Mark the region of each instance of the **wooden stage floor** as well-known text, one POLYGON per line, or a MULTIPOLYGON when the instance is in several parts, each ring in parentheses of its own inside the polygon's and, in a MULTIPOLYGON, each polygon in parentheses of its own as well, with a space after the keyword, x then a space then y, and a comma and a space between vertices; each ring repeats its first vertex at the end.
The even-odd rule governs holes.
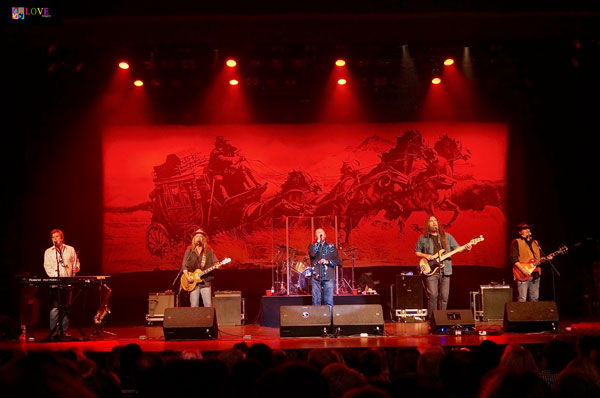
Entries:
MULTIPOLYGON (((165 341, 162 326, 108 326, 104 329, 117 335, 101 334, 90 337, 87 341, 49 342, 42 341, 48 336, 48 329, 40 329, 29 331, 29 337, 36 340, 25 342, 10 340, 0 341, 0 350, 46 351, 63 350, 75 348, 88 352, 108 352, 115 346, 136 343, 146 352, 158 352, 166 350, 181 351, 187 349, 196 349, 206 352, 217 352, 231 348, 235 343, 244 342, 249 345, 256 343, 264 343, 274 349, 291 350, 309 350, 315 348, 333 348, 337 349, 378 347, 385 348, 411 348, 427 345, 439 345, 449 347, 466 347, 479 345, 483 340, 491 340, 501 345, 512 344, 543 344, 558 338, 574 342, 583 334, 600 335, 600 322, 583 322, 573 323, 561 322, 559 332, 523 333, 502 333, 502 324, 494 323, 478 322, 474 333, 458 335, 449 335, 429 334, 427 323, 410 323, 390 322, 385 324, 385 335, 364 337, 315 337, 279 338, 279 328, 266 327, 257 325, 227 326, 219 326, 219 338, 214 340, 165 341)), ((76 338, 80 337, 77 329, 71 328, 68 332, 76 338)), ((84 334, 89 335, 93 331, 93 327, 83 328, 84 334)))

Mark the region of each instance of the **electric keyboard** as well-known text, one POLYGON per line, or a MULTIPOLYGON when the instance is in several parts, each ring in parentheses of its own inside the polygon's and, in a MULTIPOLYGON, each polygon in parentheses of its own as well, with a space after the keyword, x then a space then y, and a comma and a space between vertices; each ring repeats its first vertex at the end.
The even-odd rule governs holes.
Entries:
MULTIPOLYGON (((60 278, 60 285, 82 285, 103 284, 109 282, 111 277, 103 275, 96 276, 85 276, 63 277, 60 278)), ((50 285, 59 285, 58 277, 43 277, 21 276, 18 277, 19 283, 35 286, 50 285)))

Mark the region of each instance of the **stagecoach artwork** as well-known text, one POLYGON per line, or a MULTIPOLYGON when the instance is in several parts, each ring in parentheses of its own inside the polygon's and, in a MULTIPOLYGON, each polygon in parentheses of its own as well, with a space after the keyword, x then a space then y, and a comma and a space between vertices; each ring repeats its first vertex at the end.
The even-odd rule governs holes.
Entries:
POLYGON ((410 129, 396 137, 396 143, 386 140, 387 151, 381 148, 375 150, 380 159, 377 164, 361 166, 358 161, 346 161, 342 163, 336 183, 326 188, 306 171, 294 170, 285 173, 285 180, 274 184, 269 195, 263 195, 267 189, 267 183, 258 183, 267 179, 247 166, 248 160, 222 136, 216 137, 215 145, 209 155, 194 153, 185 155, 167 154, 164 163, 152 167, 153 190, 149 193, 149 200, 134 206, 109 208, 108 211, 121 213, 142 210, 151 212, 150 222, 145 231, 145 246, 152 257, 163 258, 188 244, 192 232, 201 227, 212 235, 237 229, 246 233, 272 227, 277 220, 289 217, 338 216, 351 220, 339 230, 347 239, 362 219, 381 214, 389 223, 395 223, 402 234, 408 217, 416 211, 425 211, 429 216, 440 210, 450 211, 451 217, 445 223, 446 228, 455 221, 462 209, 481 210, 482 205, 503 206, 506 182, 477 180, 455 174, 455 162, 468 160, 472 155, 459 141, 447 135, 439 136, 434 145, 427 144, 419 131, 410 129))

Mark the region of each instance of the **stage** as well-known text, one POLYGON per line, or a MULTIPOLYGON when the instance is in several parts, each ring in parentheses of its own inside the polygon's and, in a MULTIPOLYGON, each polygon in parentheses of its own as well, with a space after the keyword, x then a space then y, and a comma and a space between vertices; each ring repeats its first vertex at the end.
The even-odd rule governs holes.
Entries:
POLYGON ((583 335, 600 335, 600 322, 561 322, 558 332, 524 333, 503 333, 501 323, 476 322, 476 330, 472 333, 458 335, 430 334, 426 323, 422 322, 413 323, 387 322, 385 326, 384 336, 354 337, 310 337, 280 338, 278 328, 257 325, 225 326, 219 327, 219 338, 211 340, 165 341, 162 326, 147 326, 133 325, 107 326, 105 330, 117 335, 101 334, 89 337, 94 329, 88 326, 82 329, 88 340, 80 341, 77 329, 72 328, 68 331, 76 340, 67 342, 44 342, 49 332, 45 329, 30 330, 28 336, 34 341, 23 342, 7 340, 0 342, 0 350, 45 351, 61 351, 69 349, 79 349, 85 352, 108 352, 116 346, 121 346, 133 343, 138 344, 144 352, 160 352, 166 350, 181 351, 187 349, 197 349, 206 354, 227 350, 237 343, 243 342, 249 345, 256 343, 263 343, 274 349, 289 350, 310 350, 315 348, 354 349, 368 348, 399 349, 412 349, 430 345, 440 345, 448 348, 473 347, 488 339, 500 345, 514 344, 529 345, 543 345, 554 339, 558 339, 574 342, 583 335))

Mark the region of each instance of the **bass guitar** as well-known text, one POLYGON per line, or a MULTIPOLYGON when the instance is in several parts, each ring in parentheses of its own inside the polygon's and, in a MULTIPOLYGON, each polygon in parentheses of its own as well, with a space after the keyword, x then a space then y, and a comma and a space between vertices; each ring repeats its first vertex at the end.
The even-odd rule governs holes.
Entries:
POLYGON ((455 249, 450 252, 443 254, 446 251, 443 249, 436 253, 430 261, 424 258, 421 259, 419 265, 421 273, 427 276, 433 275, 434 273, 438 272, 439 269, 444 267, 445 265, 443 261, 455 254, 464 251, 467 245, 474 245, 484 240, 483 234, 478 237, 473 239, 466 244, 455 249))
POLYGON ((556 251, 547 256, 543 257, 539 259, 533 258, 527 262, 520 262, 517 264, 513 265, 513 274, 516 279, 520 281, 526 281, 530 279, 532 274, 538 266, 545 262, 550 260, 549 257, 553 257, 559 254, 563 254, 567 252, 568 248, 566 246, 562 246, 556 251))
POLYGON ((181 275, 180 283, 183 290, 190 292, 195 289, 197 283, 203 282, 202 277, 208 273, 213 271, 230 262, 231 262, 231 258, 226 258, 221 261, 204 270, 197 269, 192 273, 188 273, 188 276, 192 276, 193 280, 192 282, 188 282, 188 280, 185 274, 181 275))

